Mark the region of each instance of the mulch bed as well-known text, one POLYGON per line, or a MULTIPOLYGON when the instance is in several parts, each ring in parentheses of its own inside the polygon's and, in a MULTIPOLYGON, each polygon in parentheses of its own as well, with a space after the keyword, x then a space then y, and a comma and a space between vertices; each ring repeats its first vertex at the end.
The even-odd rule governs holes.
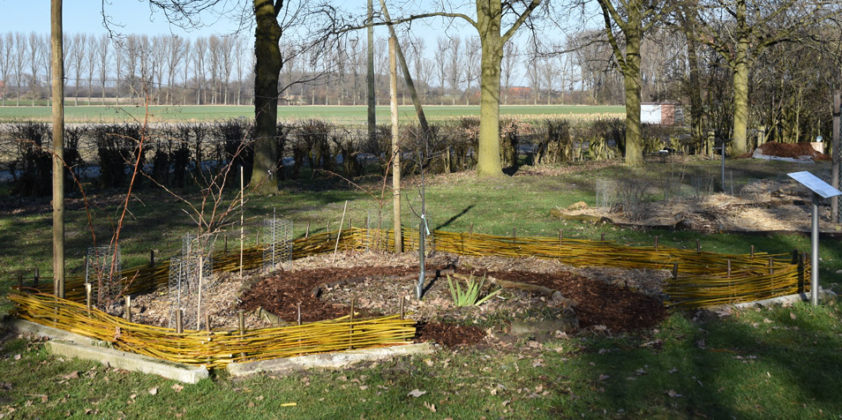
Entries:
MULTIPOLYGON (((787 143, 769 142, 763 144, 758 148, 765 156, 770 156, 796 158, 803 156, 809 156, 815 161, 830 161, 831 157, 826 154, 820 153, 813 148, 810 144, 805 142, 799 143, 787 143)), ((739 157, 751 158, 751 153, 739 157)))
MULTIPOLYGON (((662 304, 657 298, 640 294, 628 288, 590 279, 565 271, 542 273, 511 271, 488 271, 488 275, 499 279, 539 285, 561 291, 565 297, 576 300, 578 304, 575 310, 582 328, 594 326, 603 326, 612 331, 631 331, 655 326, 665 318, 666 312, 662 304)), ((312 295, 313 287, 346 279, 367 277, 384 281, 396 281, 397 277, 418 272, 416 267, 372 267, 324 268, 278 273, 259 282, 241 297, 241 308, 248 311, 261 307, 289 322, 295 322, 300 302, 302 322, 312 322, 336 318, 349 314, 350 306, 332 302, 324 301, 312 295)), ((467 345, 481 342, 485 335, 484 330, 474 327, 422 320, 418 325, 417 341, 433 340, 446 346, 467 345)), ((359 306, 354 309, 365 316, 383 315, 359 306)), ((355 290, 357 297, 366 292, 362 287, 355 290)), ((456 270, 464 274, 471 274, 466 270, 456 270)), ((480 271, 474 275, 482 275, 487 273, 480 271)))

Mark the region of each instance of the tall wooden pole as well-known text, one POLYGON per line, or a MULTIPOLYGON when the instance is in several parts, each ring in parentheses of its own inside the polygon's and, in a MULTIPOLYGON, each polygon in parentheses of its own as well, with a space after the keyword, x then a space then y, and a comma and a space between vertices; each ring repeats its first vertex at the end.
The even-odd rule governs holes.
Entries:
POLYGON ((375 85, 374 62, 374 29, 372 25, 373 21, 373 0, 367 0, 367 21, 368 25, 367 32, 367 102, 368 106, 367 110, 368 128, 368 136, 373 145, 376 140, 376 106, 375 85))
POLYGON ((397 41, 395 37, 389 37, 389 61, 390 83, 390 100, 392 131, 393 181, 393 218, 395 245, 395 252, 402 253, 401 211, 400 192, 400 171, 401 173, 400 161, 398 115, 397 88, 396 53, 396 47, 397 41))
POLYGON ((54 99, 52 106, 52 146, 53 158, 52 173, 53 195, 52 203, 53 211, 53 265, 54 293, 57 297, 64 298, 65 261, 64 240, 64 186, 63 143, 64 121, 64 86, 62 0, 51 0, 51 37, 52 95, 54 99))
MULTIPOLYGON (((833 122, 832 145, 832 180, 831 184, 834 188, 839 189, 840 167, 840 130, 842 130, 841 122, 842 116, 842 90, 837 90, 834 92, 833 107, 833 122)), ((831 220, 835 223, 840 222, 839 213, 839 196, 831 198, 831 220)))

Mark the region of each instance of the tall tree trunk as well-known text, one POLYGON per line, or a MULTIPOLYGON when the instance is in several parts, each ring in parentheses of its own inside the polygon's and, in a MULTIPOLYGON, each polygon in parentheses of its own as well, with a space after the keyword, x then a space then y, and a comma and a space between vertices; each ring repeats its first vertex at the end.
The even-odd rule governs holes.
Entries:
POLYGON ((367 0, 367 22, 369 25, 367 29, 367 76, 366 80, 367 86, 367 120, 369 141, 373 144, 376 140, 376 103, 375 86, 374 63, 374 29, 371 25, 373 18, 373 0, 367 0))
POLYGON ((699 144, 704 139, 703 118, 704 114, 703 109, 702 92, 700 77, 700 71, 697 45, 695 40, 688 36, 687 38, 689 74, 689 80, 688 93, 690 97, 690 103, 691 107, 690 114, 690 118, 691 134, 695 143, 699 144))
MULTIPOLYGON (((503 40, 499 33, 499 16, 496 23, 498 30, 490 31, 488 35, 482 39, 480 115, 480 125, 477 167, 477 175, 480 178, 503 176, 500 152, 499 112, 500 102, 500 86, 501 66, 503 51, 503 40)), ((501 5, 497 2, 497 6, 501 5)))
POLYGON ((625 163, 631 165, 639 165, 643 163, 643 152, 641 134, 641 89, 640 56, 641 34, 636 30, 630 30, 626 32, 627 39, 625 55, 625 62, 623 69, 625 94, 626 120, 625 153, 625 163))
MULTIPOLYGON (((734 90, 733 131, 731 146, 733 155, 741 155, 747 152, 748 99, 748 88, 749 68, 748 57, 749 41, 746 35, 748 32, 746 18, 746 0, 737 0, 736 16, 739 38, 737 42, 734 60, 732 64, 734 90)), ((722 134, 727 136, 727 132, 722 134)))
POLYGON ((281 28, 277 20, 275 7, 272 0, 254 0, 254 9, 256 17, 255 48, 256 57, 255 72, 255 134, 253 171, 251 179, 251 183, 254 192, 261 194, 278 193, 277 178, 275 174, 277 167, 277 145, 275 140, 276 134, 278 85, 282 61, 279 43, 282 32, 281 28))
POLYGON ((51 0, 51 62, 53 77, 52 82, 52 94, 55 99, 52 106, 52 150, 53 154, 52 177, 53 196, 52 200, 53 214, 53 266, 54 294, 60 298, 64 297, 65 262, 64 239, 65 234, 64 221, 64 176, 63 145, 64 123, 64 85, 62 7, 62 0, 51 0))

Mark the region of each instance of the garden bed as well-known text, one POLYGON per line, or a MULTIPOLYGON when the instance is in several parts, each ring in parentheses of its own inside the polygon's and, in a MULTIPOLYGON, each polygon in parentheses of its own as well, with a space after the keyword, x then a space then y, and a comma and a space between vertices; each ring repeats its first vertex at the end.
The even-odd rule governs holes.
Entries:
MULTIPOLYGON (((365 317, 399 313, 401 296, 407 316, 418 321, 416 341, 433 341, 448 346, 470 345, 483 342, 489 331, 502 332, 510 321, 539 321, 564 317, 572 311, 578 317, 580 328, 620 332, 654 327, 667 315, 662 303, 661 283, 669 274, 665 271, 595 268, 575 269, 555 261, 530 258, 460 257, 444 254, 435 255, 427 260, 427 272, 447 269, 461 275, 523 283, 560 291, 566 300, 554 300, 543 294, 507 288, 478 307, 454 307, 447 277, 427 278, 423 300, 414 299, 418 272, 417 253, 412 252, 399 255, 369 252, 353 252, 338 256, 335 262, 332 254, 318 255, 281 265, 278 270, 266 275, 254 273, 243 281, 237 275, 224 274, 211 294, 205 298, 212 309, 211 324, 214 329, 236 329, 238 310, 244 310, 247 328, 260 328, 273 325, 258 313, 258 307, 276 315, 285 323, 296 324, 300 305, 301 321, 305 323, 333 319, 349 314, 352 298, 356 316, 365 317)), ((169 301, 164 294, 149 294, 136 297, 135 321, 166 326, 169 312, 169 301)), ((500 288, 488 280, 483 288, 483 294, 500 288)))

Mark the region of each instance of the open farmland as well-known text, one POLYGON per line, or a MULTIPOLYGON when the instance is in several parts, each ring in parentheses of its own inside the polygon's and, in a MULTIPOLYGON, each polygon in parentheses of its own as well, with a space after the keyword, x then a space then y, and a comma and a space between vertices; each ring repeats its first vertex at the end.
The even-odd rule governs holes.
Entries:
MULTIPOLYGON (((149 106, 150 122, 185 122, 208 121, 241 117, 253 118, 253 107, 249 105, 237 106, 205 106, 149 106)), ((533 106, 501 106, 501 115, 526 119, 541 119, 552 116, 559 118, 567 115, 572 118, 607 117, 620 118, 625 111, 624 106, 592 106, 537 105, 533 106)), ((278 117, 282 120, 311 119, 323 119, 339 124, 355 125, 366 123, 367 107, 363 106, 278 106, 278 117)), ((70 123, 105 123, 126 122, 135 119, 142 121, 145 113, 145 107, 136 105, 113 106, 69 106, 65 108, 66 121, 70 123)), ((39 107, 0 107, 0 122, 8 122, 24 120, 50 122, 51 107, 41 106, 39 107)), ((425 112, 429 120, 445 120, 450 118, 466 116, 479 116, 479 106, 425 106, 425 112)), ((411 105, 398 107, 401 118, 407 121, 416 119, 414 109, 411 105)), ((378 121, 385 123, 389 118, 389 106, 377 106, 378 121)))

